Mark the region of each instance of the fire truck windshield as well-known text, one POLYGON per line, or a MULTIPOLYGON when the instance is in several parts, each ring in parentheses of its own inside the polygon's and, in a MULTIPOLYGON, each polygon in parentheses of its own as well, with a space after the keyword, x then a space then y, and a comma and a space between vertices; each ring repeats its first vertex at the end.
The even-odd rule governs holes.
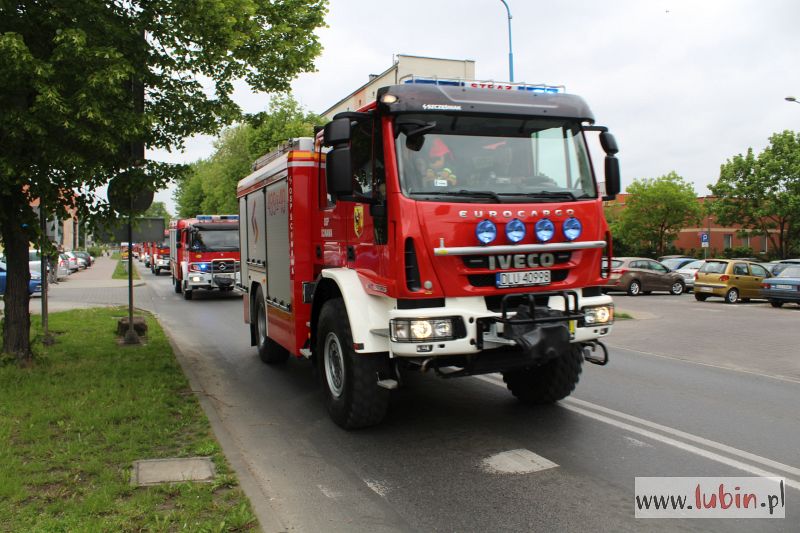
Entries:
POLYGON ((571 119, 550 119, 429 114, 419 115, 404 114, 397 118, 398 123, 435 124, 433 128, 425 128, 426 134, 414 136, 414 130, 409 127, 410 138, 405 132, 406 128, 399 127, 396 142, 401 189, 404 194, 418 200, 439 201, 444 197, 449 201, 482 202, 490 201, 511 203, 572 200, 597 197, 588 153, 579 122, 571 119))
POLYGON ((238 228, 234 226, 223 228, 195 228, 190 237, 190 250, 201 252, 228 251, 238 250, 239 246, 238 228))

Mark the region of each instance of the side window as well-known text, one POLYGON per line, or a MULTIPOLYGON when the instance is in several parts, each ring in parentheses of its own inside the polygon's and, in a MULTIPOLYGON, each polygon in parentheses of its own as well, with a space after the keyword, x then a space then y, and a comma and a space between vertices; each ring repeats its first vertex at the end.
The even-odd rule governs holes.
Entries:
POLYGON ((737 263, 734 265, 733 274, 736 275, 749 275, 748 269, 746 264, 741 263, 737 263))
POLYGON ((354 185, 354 192, 361 195, 370 196, 372 188, 372 121, 364 121, 355 126, 352 133, 351 150, 354 185))
POLYGON ((768 277, 769 275, 766 269, 759 265, 750 265, 750 267, 752 275, 760 277, 768 277))
POLYGON ((667 268, 661 264, 656 262, 648 262, 650 269, 660 273, 665 273, 667 272, 667 268))
POLYGON ((630 264, 630 268, 645 269, 647 268, 643 261, 632 261, 630 264))

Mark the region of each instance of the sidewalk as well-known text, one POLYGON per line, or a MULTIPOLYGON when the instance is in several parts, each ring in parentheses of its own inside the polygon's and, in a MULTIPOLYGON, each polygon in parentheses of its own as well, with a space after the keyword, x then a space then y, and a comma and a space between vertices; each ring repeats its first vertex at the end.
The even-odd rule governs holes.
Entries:
MULTIPOLYGON (((48 312, 54 312, 82 308, 116 305, 128 305, 128 281, 111 279, 118 261, 107 257, 98 257, 92 267, 72 274, 57 284, 48 284, 48 312)), ((29 310, 31 314, 40 314, 42 309, 42 299, 40 295, 30 299, 29 310)), ((134 288, 144 286, 145 280, 133 280, 134 288)), ((0 296, 0 311, 4 310, 4 304, 0 296)), ((137 290, 133 298, 136 305, 138 292, 137 290)), ((134 268, 137 268, 138 260, 134 259, 134 268)))

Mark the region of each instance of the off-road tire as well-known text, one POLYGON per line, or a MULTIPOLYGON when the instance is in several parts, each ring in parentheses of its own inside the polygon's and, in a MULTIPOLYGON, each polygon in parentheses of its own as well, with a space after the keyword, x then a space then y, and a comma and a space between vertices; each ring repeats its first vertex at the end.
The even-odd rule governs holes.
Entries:
POLYGON ((706 300, 708 297, 708 295, 695 292, 694 295, 694 296, 696 300, 701 302, 706 301, 706 300))
POLYGON ((637 296, 641 294, 641 283, 637 280, 632 280, 629 285, 626 292, 630 296, 637 296))
POLYGON ((265 300, 264 299, 262 289, 259 287, 256 292, 255 313, 255 323, 257 350, 260 358, 263 363, 271 365, 285 363, 288 359, 290 355, 289 351, 270 338, 267 334, 267 316, 265 300))
POLYGON ((174 292, 177 294, 181 294, 181 284, 173 275, 172 279, 174 292))
POLYGON ((351 331, 345 305, 340 297, 326 301, 321 310, 318 324, 316 354, 327 410, 336 424, 346 429, 353 429, 371 426, 379 423, 385 418, 389 400, 389 391, 378 386, 379 373, 388 367, 388 358, 386 354, 359 354, 354 351, 351 331), (333 384, 328 374, 335 371, 337 365, 330 361, 339 361, 338 384, 333 384))
POLYGON ((685 289, 685 285, 684 283, 680 281, 675 281, 670 288, 670 294, 675 295, 680 295, 684 293, 685 289))
POLYGON ((503 374, 503 378, 509 390, 517 399, 524 403, 536 405, 552 404, 568 396, 575 388, 582 370, 583 354, 581 345, 573 344, 567 353, 539 367, 505 372, 503 374))
POLYGON ((775 300, 770 300, 770 305, 775 308, 781 308, 784 303, 783 301, 775 300))
POLYGON ((193 298, 193 290, 188 288, 184 286, 182 289, 183 295, 184 300, 192 300, 193 298))
POLYGON ((729 304, 736 304, 739 298, 739 292, 736 288, 732 288, 727 291, 727 292, 725 296, 725 302, 729 304))

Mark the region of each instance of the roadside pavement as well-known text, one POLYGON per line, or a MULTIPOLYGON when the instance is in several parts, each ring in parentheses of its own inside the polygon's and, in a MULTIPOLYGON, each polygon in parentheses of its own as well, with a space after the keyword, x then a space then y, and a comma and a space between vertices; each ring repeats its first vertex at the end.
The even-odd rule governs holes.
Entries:
MULTIPOLYGON (((111 279, 118 260, 107 257, 98 257, 91 267, 73 274, 58 283, 48 285, 48 312, 64 311, 72 309, 102 306, 123 305, 128 304, 128 281, 111 279)), ((29 309, 32 314, 40 314, 42 310, 42 296, 37 296, 30 299, 30 305, 29 309)), ((134 289, 134 305, 137 305, 137 297, 145 283, 142 279, 133 281, 134 289)), ((0 311, 5 307, 0 297, 0 311)), ((134 258, 134 268, 137 268, 138 261, 134 258)))

